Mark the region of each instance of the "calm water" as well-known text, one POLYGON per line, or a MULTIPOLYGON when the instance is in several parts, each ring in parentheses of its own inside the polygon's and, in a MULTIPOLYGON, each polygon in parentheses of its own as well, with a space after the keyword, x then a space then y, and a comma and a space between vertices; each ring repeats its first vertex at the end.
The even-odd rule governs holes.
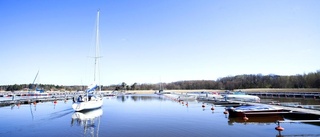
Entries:
MULTIPOLYGON (((233 119, 224 114, 224 107, 215 107, 214 111, 210 111, 211 105, 207 105, 203 110, 201 102, 189 102, 188 107, 184 104, 176 102, 154 95, 132 95, 130 96, 105 98, 103 107, 97 110, 83 113, 75 113, 71 107, 72 101, 59 101, 55 104, 50 102, 27 105, 0 107, 0 117, 1 121, 0 128, 0 137, 30 137, 43 136, 48 137, 67 136, 72 137, 95 136, 106 137, 158 137, 207 137, 211 136, 222 137, 274 137, 279 136, 279 132, 274 129, 276 125, 273 118, 265 118, 261 119, 249 118, 249 122, 245 122, 241 119, 233 119), (254 121, 264 121, 259 123, 254 121)), ((280 125, 286 129, 280 133, 283 136, 320 136, 320 126, 314 124, 298 123, 284 123, 280 125)))

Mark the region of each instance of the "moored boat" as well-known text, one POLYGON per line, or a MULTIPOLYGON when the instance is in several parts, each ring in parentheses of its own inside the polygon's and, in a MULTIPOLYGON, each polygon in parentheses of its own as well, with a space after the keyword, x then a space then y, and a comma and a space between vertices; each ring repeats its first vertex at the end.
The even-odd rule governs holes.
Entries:
POLYGON ((171 99, 177 100, 180 101, 187 101, 190 100, 188 101, 195 100, 196 100, 196 96, 185 94, 169 93, 171 94, 164 94, 165 96, 171 99))
POLYGON ((257 116, 274 115, 279 115, 290 112, 290 110, 286 110, 282 108, 278 107, 276 107, 268 105, 256 105, 252 106, 245 106, 235 107, 237 108, 231 107, 226 110, 229 112, 229 117, 236 117, 253 116, 257 116))
POLYGON ((277 115, 272 115, 272 116, 256 117, 251 117, 247 120, 244 120, 243 117, 229 117, 228 120, 228 124, 231 125, 235 124, 235 123, 252 124, 272 124, 279 120, 284 120, 283 116, 277 115))
POLYGON ((222 100, 223 98, 223 96, 216 92, 195 92, 191 93, 187 93, 188 95, 192 95, 197 97, 198 100, 222 100))
POLYGON ((229 93, 228 93, 224 95, 226 101, 227 100, 241 101, 250 102, 260 102, 260 98, 257 96, 252 95, 248 95, 244 92, 240 91, 235 91, 237 92, 229 93))
POLYGON ((94 61, 94 80, 93 84, 89 85, 86 91, 85 90, 85 94, 83 94, 77 97, 77 101, 75 97, 73 100, 72 108, 76 111, 80 111, 96 109, 102 107, 103 103, 103 97, 101 93, 101 86, 98 86, 96 83, 96 78, 98 63, 98 58, 102 58, 99 55, 99 15, 100 11, 98 11, 97 14, 96 39, 96 43, 95 48, 96 48, 95 52, 94 61), (95 90, 98 88, 99 88, 99 90, 95 90))
POLYGON ((35 84, 36 81, 39 74, 39 69, 35 77, 31 87, 29 87, 28 92, 26 93, 20 94, 20 96, 30 98, 45 98, 52 97, 50 93, 45 92, 43 88, 41 88, 39 84, 35 84), (34 87, 35 86, 34 90, 32 91, 30 90, 34 89, 32 87, 34 87))

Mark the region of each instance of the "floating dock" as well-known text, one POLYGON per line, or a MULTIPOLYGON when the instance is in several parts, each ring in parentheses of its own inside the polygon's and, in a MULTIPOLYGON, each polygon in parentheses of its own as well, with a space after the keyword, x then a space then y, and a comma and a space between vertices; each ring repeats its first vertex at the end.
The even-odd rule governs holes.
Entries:
POLYGON ((261 97, 269 97, 273 98, 275 97, 292 98, 307 98, 320 99, 320 93, 318 92, 250 92, 246 93, 249 95, 253 95, 261 97))

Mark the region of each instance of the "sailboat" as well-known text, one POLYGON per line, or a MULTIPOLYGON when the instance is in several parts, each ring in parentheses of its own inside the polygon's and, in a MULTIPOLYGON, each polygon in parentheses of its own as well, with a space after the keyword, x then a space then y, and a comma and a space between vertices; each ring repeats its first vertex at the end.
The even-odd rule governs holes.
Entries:
POLYGON ((162 83, 161 81, 159 85, 159 90, 154 92, 156 93, 154 94, 162 95, 164 91, 163 92, 162 83))
POLYGON ((93 84, 89 85, 87 89, 85 90, 85 94, 79 95, 76 101, 75 97, 73 100, 72 108, 76 111, 90 110, 100 108, 103 104, 103 97, 101 93, 100 94, 101 88, 101 86, 98 86, 96 83, 96 76, 98 63, 98 59, 100 58, 98 50, 99 50, 99 16, 100 12, 98 9, 97 16, 96 33, 95 56, 93 57, 94 59, 94 80, 93 84), (95 89, 99 88, 99 91, 95 89))
POLYGON ((154 92, 155 94, 160 95, 166 94, 170 94, 170 92, 165 92, 161 81, 159 85, 159 90, 154 92))
POLYGON ((30 87, 28 93, 26 94, 22 94, 22 96, 26 96, 31 97, 42 98, 49 97, 52 95, 48 93, 45 93, 44 89, 41 88, 41 86, 40 88, 38 84, 35 84, 35 82, 39 74, 39 69, 36 75, 32 84, 32 87, 30 87), (30 91, 31 88, 32 90, 34 85, 35 87, 35 91, 30 91))

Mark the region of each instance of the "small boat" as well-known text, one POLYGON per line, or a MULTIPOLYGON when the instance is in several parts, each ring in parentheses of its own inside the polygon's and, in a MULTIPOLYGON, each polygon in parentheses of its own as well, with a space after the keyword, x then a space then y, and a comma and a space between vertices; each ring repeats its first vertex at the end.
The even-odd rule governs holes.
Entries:
POLYGON ((188 93, 186 94, 196 96, 198 100, 208 100, 206 101, 215 100, 222 100, 223 98, 223 96, 216 92, 195 92, 193 93, 188 93))
POLYGON ((291 110, 286 110, 282 108, 278 107, 276 107, 268 105, 256 105, 252 106, 242 106, 234 108, 234 107, 227 108, 227 110, 229 113, 229 117, 236 117, 253 116, 258 116, 275 115, 279 115, 287 113, 291 112, 289 111, 291 110))
POLYGON ((165 92, 163 88, 162 83, 160 83, 159 86, 159 90, 154 92, 154 94, 161 95, 166 94, 170 94, 170 92, 165 92))
POLYGON ((228 93, 224 95, 226 101, 227 100, 241 101, 250 102, 260 102, 260 98, 258 96, 248 95, 245 93, 241 91, 235 91, 237 92, 229 93, 228 93))
POLYGON ((99 47, 99 15, 100 11, 98 11, 97 14, 97 20, 96 39, 96 47, 94 59, 94 80, 93 84, 89 85, 86 91, 85 90, 85 94, 81 94, 77 97, 77 101, 75 97, 74 96, 73 101, 72 108, 76 111, 80 111, 96 109, 102 107, 103 103, 103 97, 101 93, 101 87, 96 84, 96 77, 98 62, 98 58, 100 58, 98 51, 99 47), (95 90, 98 88, 99 86, 99 90, 95 90))

